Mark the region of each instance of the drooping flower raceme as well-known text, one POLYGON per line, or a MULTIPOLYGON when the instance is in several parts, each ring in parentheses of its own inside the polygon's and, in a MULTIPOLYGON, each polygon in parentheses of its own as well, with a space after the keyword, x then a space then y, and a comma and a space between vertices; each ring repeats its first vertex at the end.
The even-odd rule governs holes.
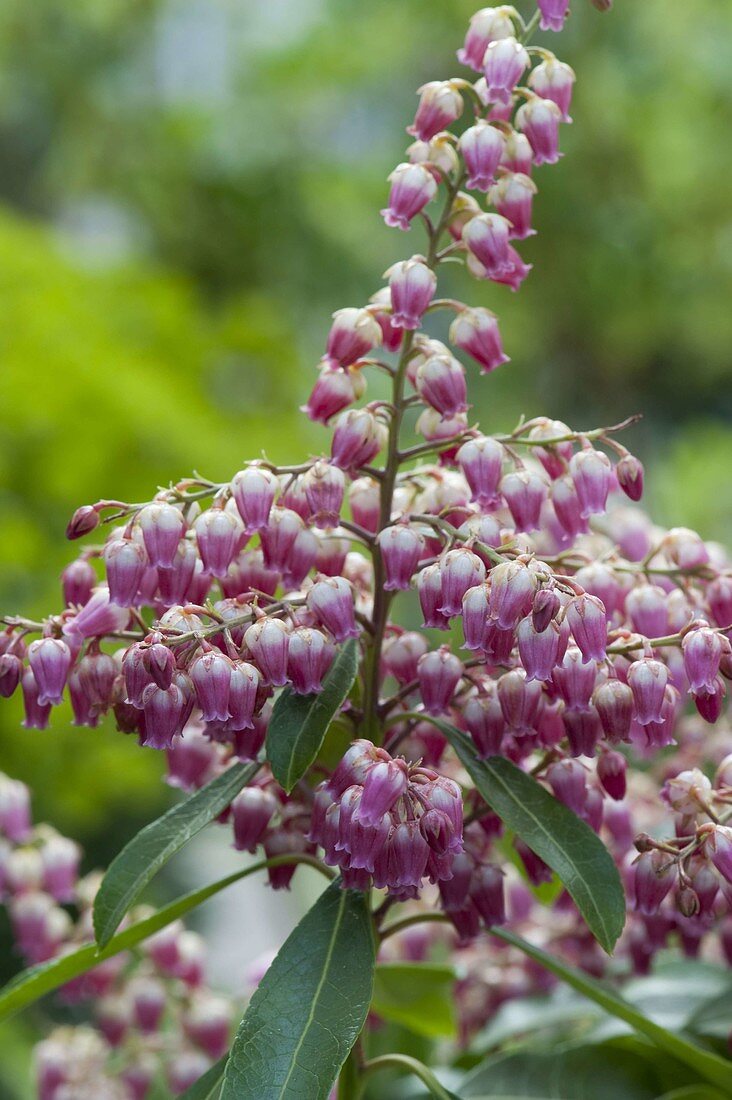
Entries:
MULTIPOLYGON (((732 668, 732 564, 724 551, 685 527, 662 531, 636 506, 643 492, 644 468, 615 437, 631 423, 582 431, 539 415, 502 434, 485 434, 469 421, 469 373, 489 374, 508 362, 493 305, 527 278, 531 267, 522 256, 542 195, 533 170, 557 162, 575 80, 569 66, 529 42, 532 27, 560 31, 568 4, 546 0, 528 25, 509 5, 477 12, 457 57, 472 73, 424 84, 410 134, 415 140, 390 175, 383 221, 414 236, 423 223, 427 236, 388 270, 368 301, 336 311, 305 412, 327 431, 320 456, 292 466, 253 460, 223 483, 187 478, 141 505, 104 501, 77 510, 68 537, 98 536, 63 573, 63 608, 39 622, 12 617, 0 639, 0 695, 23 692, 26 728, 43 728, 66 693, 77 725, 95 726, 106 713, 145 747, 166 751, 171 783, 194 791, 235 762, 260 760, 274 702, 281 691, 317 696, 343 646, 355 640, 359 654, 358 684, 341 708, 337 726, 352 742, 337 765, 326 753, 287 795, 264 766, 232 803, 229 819, 237 849, 294 858, 269 868, 273 887, 289 886, 299 855, 339 868, 344 889, 384 890, 386 907, 427 894, 452 922, 463 945, 503 919, 533 919, 537 907, 498 844, 504 826, 469 781, 438 725, 445 721, 467 735, 477 757, 503 756, 537 779, 606 841, 626 880, 633 915, 621 948, 639 971, 674 934, 687 946, 714 938, 730 952, 732 745, 723 722, 706 757, 698 729, 721 718, 732 668), (449 258, 477 280, 478 305, 439 296, 440 267, 449 258), (389 376, 391 399, 363 403, 370 370, 389 376), (637 761, 648 771, 637 806, 625 803, 637 761), (660 769, 653 758, 670 745, 677 752, 660 769), (657 838, 632 836, 652 817, 657 838), (412 407, 417 409, 416 438, 407 439, 412 407), (422 632, 403 624, 421 612, 422 632), (432 318, 448 313, 447 336, 432 318), (701 769, 719 765, 714 781, 701 769)), ((574 929, 566 938, 582 965, 601 966, 566 893, 552 911, 574 929)), ((6 836, 20 842, 27 827, 23 798, 0 789, 0 816, 6 836)), ((522 840, 514 839, 515 859, 533 884, 550 880, 553 872, 522 840)), ((44 868, 25 854, 10 866, 13 889, 36 891, 44 868)), ((56 914, 39 942, 52 955, 66 935, 56 914)), ((55 846, 55 889, 63 890, 69 853, 55 846)), ((475 1012, 464 1028, 484 1022, 475 1012)))

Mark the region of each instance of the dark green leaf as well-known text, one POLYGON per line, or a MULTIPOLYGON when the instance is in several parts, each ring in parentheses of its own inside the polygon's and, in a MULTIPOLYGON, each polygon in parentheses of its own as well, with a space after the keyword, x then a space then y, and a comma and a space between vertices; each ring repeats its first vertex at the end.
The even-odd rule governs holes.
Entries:
POLYGON ((258 763, 234 765, 139 832, 115 858, 107 870, 95 900, 94 909, 94 929, 97 942, 101 948, 108 943, 125 915, 140 895, 145 887, 172 856, 225 809, 239 792, 255 775, 259 767, 258 763))
POLYGON ((613 990, 583 972, 575 969, 508 930, 493 928, 492 933, 522 951, 541 965, 598 1005, 611 1015, 623 1020, 657 1046, 693 1070, 706 1081, 728 1089, 732 1080, 732 1063, 718 1056, 658 1025, 638 1011, 613 990))
POLYGON ((611 1045, 593 1045, 587 1044, 556 1051, 540 1052, 526 1051, 490 1058, 470 1073, 460 1086, 460 1094, 465 1100, 512 1095, 540 1100, 654 1100, 658 1096, 659 1080, 652 1063, 637 1055, 624 1050, 621 1058, 611 1045))
POLYGON ((387 963, 376 966, 372 1004, 372 1010, 382 1018, 402 1024, 418 1034, 431 1038, 454 1037, 456 1029, 453 1007, 453 988, 455 981, 455 973, 452 967, 428 963, 387 963))
POLYGON ((450 724, 438 719, 429 718, 446 736, 486 802, 521 839, 556 872, 575 902, 588 927, 603 948, 611 953, 625 923, 625 896, 616 865, 603 844, 591 828, 551 795, 534 779, 505 758, 495 757, 480 761, 469 738, 450 724))
POLYGON ((255 992, 238 1031, 226 1069, 221 1100, 243 1100, 244 1096, 259 1100, 326 1100, 341 1068, 365 1022, 372 995, 375 954, 375 939, 367 899, 363 894, 342 890, 337 882, 331 885, 290 935, 255 992))
POLYGON ((349 639, 339 650, 323 682, 321 693, 310 695, 297 695, 288 687, 284 688, 275 703, 268 727, 266 743, 266 754, 276 780, 289 793, 316 757, 330 723, 346 698, 355 680, 358 669, 358 645, 356 639, 349 639))
POLYGON ((180 1100, 218 1100, 225 1070, 228 1054, 226 1054, 208 1069, 206 1073, 180 1096, 180 1100))

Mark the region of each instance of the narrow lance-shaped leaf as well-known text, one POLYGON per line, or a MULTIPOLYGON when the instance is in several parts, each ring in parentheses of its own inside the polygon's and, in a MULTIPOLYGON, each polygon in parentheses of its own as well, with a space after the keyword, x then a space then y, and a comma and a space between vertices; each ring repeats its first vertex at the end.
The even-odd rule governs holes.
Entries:
POLYGON ((469 738, 449 723, 433 718, 428 718, 449 740, 485 801, 518 836, 546 863, 556 872, 575 902, 588 927, 605 951, 611 953, 625 923, 625 898, 620 877, 612 857, 592 829, 542 787, 537 781, 504 757, 491 757, 486 760, 479 759, 469 738))
POLYGON ((259 763, 234 765, 139 832, 115 858, 107 870, 95 900, 94 909, 94 927, 97 943, 102 947, 108 943, 125 915, 151 880, 173 855, 225 809, 244 786, 250 782, 259 768, 259 763))
POLYGON ((289 793, 316 757, 330 723, 345 700, 355 680, 358 669, 358 644, 354 638, 341 646, 323 682, 322 691, 317 694, 297 695, 288 686, 282 691, 275 703, 267 730, 266 753, 275 779, 289 793))
POLYGON ((492 929, 493 934, 520 950, 613 1016, 624 1021, 649 1039, 658 1047, 690 1067, 707 1081, 720 1087, 728 1093, 732 1082, 732 1063, 708 1051, 667 1029, 660 1026, 638 1011, 613 990, 511 932, 503 929, 492 929))
POLYGON ((265 1100, 294 1100, 303 1096, 311 1100, 327 1100, 334 1083, 366 1019, 372 994, 375 953, 375 938, 366 896, 341 889, 337 882, 331 885, 290 935, 255 992, 237 1033, 226 1069, 221 1100, 241 1100, 244 1096, 265 1100))

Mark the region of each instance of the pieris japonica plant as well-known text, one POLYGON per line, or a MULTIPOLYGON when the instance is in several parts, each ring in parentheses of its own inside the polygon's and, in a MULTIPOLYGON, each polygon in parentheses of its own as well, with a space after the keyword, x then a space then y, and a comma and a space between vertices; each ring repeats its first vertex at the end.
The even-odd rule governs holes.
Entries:
POLYGON ((38 1095, 44 1100, 102 1097, 144 1100, 162 1078, 170 1095, 319 1100, 384 1095, 372 1078, 386 1068, 412 1072, 432 1096, 449 1097, 441 1073, 506 1000, 546 990, 557 975, 629 1023, 710 1087, 724 1088, 731 1071, 720 1056, 660 1028, 594 979, 645 973, 662 947, 732 961, 732 736, 724 715, 727 678, 732 677, 732 565, 724 550, 683 527, 662 531, 641 509, 644 468, 617 438, 632 422, 585 431, 542 415, 489 435, 472 421, 467 390, 509 362, 492 306, 503 286, 517 292, 532 268, 523 256, 543 169, 558 161, 576 74, 533 34, 562 31, 567 0, 542 0, 532 13, 505 5, 476 12, 457 55, 462 75, 423 84, 403 161, 392 170, 382 219, 407 237, 405 258, 389 267, 369 300, 336 311, 304 413, 324 427, 323 453, 284 467, 255 457, 223 483, 188 477, 138 503, 104 499, 77 509, 66 532, 72 541, 90 536, 63 574, 61 608, 41 621, 9 616, 0 639, 0 695, 22 692, 27 730, 46 728, 54 707, 69 697, 75 725, 95 726, 106 717, 144 748, 166 754, 169 782, 189 795, 130 842, 104 875, 79 874, 81 852, 47 825, 32 827, 27 789, 7 776, 0 784, 0 879, 19 951, 32 966, 0 995, 4 1015, 50 991, 88 1009, 88 1024, 52 1033, 37 1049, 38 1095), (180 924, 183 914, 238 878, 261 871, 279 891, 304 867, 331 880, 260 980, 232 1037, 233 1005, 205 985, 202 942, 180 924), (144 888, 170 857, 210 822, 243 854, 241 871, 155 911, 139 905, 144 888), (452 1000, 459 1030, 436 1070, 402 1050, 374 1053, 372 1038, 389 1019, 434 1038, 434 996, 452 1000), (441 296, 440 277, 445 263, 464 265, 466 301, 441 296), (367 380, 385 375, 389 394, 368 402, 367 380))

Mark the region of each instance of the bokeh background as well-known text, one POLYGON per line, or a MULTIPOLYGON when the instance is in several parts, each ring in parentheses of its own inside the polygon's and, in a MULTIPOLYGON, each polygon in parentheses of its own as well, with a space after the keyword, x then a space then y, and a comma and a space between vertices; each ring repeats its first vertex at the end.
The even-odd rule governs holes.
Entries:
MULTIPOLYGON (((32 615, 57 606, 59 572, 74 553, 61 534, 75 506, 106 496, 136 501, 194 469, 221 480, 263 449, 274 460, 297 460, 326 446, 326 435, 296 411, 309 392, 332 310, 366 300, 389 262, 421 247, 417 228, 406 238, 380 222, 387 174, 401 156, 418 84, 458 69, 453 55, 476 4, 463 0, 36 0, 5 0, 0 7, 0 608, 32 615)), ((732 8, 715 0, 616 0, 613 12, 602 16, 585 0, 574 0, 574 16, 562 39, 542 36, 578 73, 573 127, 563 130, 564 158, 557 167, 537 172, 536 237, 521 249, 535 270, 519 294, 454 275, 454 291, 496 309, 513 363, 470 389, 484 428, 511 428, 520 413, 551 415, 581 428, 611 423, 639 410, 646 418, 623 439, 648 466, 648 502, 659 522, 696 526, 705 537, 732 540, 732 8)), ((0 767, 33 785, 36 813, 83 842, 91 865, 106 863, 132 833, 169 803, 159 758, 110 729, 74 730, 61 710, 49 731, 23 731, 17 703, 0 707, 0 767)), ((16 1054, 0 1072, 9 1096, 27 1022, 13 1032, 16 1054)))

